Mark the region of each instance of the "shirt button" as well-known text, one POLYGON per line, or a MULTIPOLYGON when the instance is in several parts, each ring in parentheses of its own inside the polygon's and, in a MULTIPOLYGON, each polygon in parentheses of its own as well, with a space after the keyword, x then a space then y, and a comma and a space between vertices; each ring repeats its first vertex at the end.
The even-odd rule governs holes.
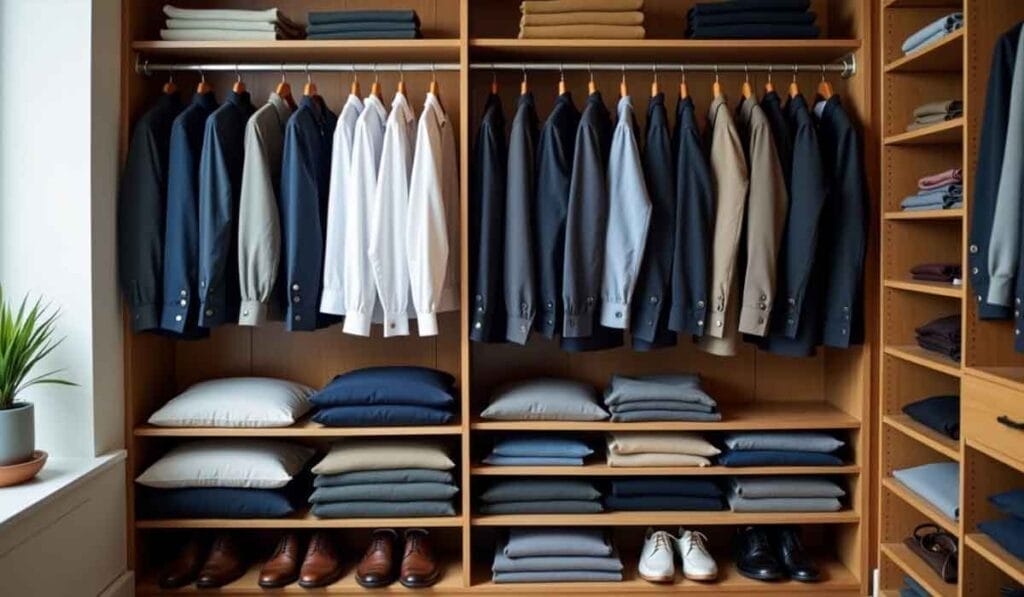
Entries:
POLYGON ((982 299, 981 295, 977 295, 976 298, 977 302, 981 303, 982 299))
POLYGON ((977 275, 979 272, 979 268, 977 267, 972 267, 971 272, 973 273, 971 274, 977 275))
POLYGON ((787 324, 792 325, 794 324, 794 320, 792 319, 787 319, 787 324))
POLYGON ((969 246, 969 252, 973 254, 976 254, 979 250, 977 245, 973 244, 969 246))
POLYGON ((653 304, 655 304, 657 303, 659 299, 655 296, 651 296, 650 298, 650 302, 653 304))
POLYGON ((765 321, 764 318, 758 318, 758 323, 760 324, 764 324, 765 321))
POLYGON ((180 294, 181 297, 185 297, 187 296, 187 292, 185 289, 181 289, 179 294, 180 294))
POLYGON ((244 317, 248 317, 250 312, 248 310, 244 310, 242 314, 244 317))
POLYGON ((705 305, 704 301, 698 301, 697 306, 699 309, 703 309, 705 306, 705 305))
POLYGON ((545 321, 547 325, 552 325, 554 324, 553 320, 549 319, 545 321))
POLYGON ((720 328, 723 326, 723 322, 720 320, 716 320, 715 325, 720 328))
POLYGON ((1021 303, 1021 298, 1017 297, 1015 300, 1015 304, 1018 305, 1022 304, 1021 303))
POLYGON ((767 300, 767 298, 766 294, 761 294, 760 297, 761 300, 763 301, 767 300))
POLYGON ((204 281, 200 281, 200 285, 201 287, 205 287, 206 286, 206 282, 204 281))
POLYGON ((187 300, 183 299, 179 301, 179 305, 183 307, 187 306, 187 300))
POLYGON ((1019 335, 1018 336, 1021 334, 1021 330, 1018 328, 1019 329, 1015 329, 1015 335, 1019 335))
POLYGON ((477 329, 481 329, 482 327, 482 322, 478 321, 474 324, 474 328, 477 329))
POLYGON ((527 326, 525 325, 520 325, 520 332, 525 333, 527 330, 527 326))
POLYGON ((759 303, 759 309, 763 311, 766 310, 767 306, 765 303, 759 303))
POLYGON ((394 322, 390 322, 388 327, 391 329, 395 329, 396 325, 394 322))
POLYGON ((478 301, 482 301, 482 295, 478 294, 476 295, 475 296, 475 300, 478 301))
POLYGON ((176 315, 174 319, 175 319, 176 322, 181 322, 182 320, 182 316, 180 315, 176 315))
POLYGON ((595 298, 593 297, 587 297, 586 301, 588 305, 590 305, 594 304, 595 300, 595 298))
POLYGON ((701 320, 697 322, 698 327, 703 327, 705 324, 706 323, 702 320, 701 320))
POLYGON ((848 329, 845 328, 841 329, 841 334, 845 336, 846 334, 847 336, 847 330, 848 329))
POLYGON ((553 309, 553 302, 547 302, 546 304, 546 308, 550 310, 551 309, 553 309))
POLYGON ((651 327, 654 325, 654 321, 652 320, 648 320, 647 322, 647 326, 650 327, 651 327))
POLYGON ((622 318, 622 312, 616 312, 615 314, 615 318, 620 319, 622 318))
POLYGON ((214 310, 210 309, 208 309, 205 311, 205 315, 207 316, 211 316, 214 314, 214 310))
POLYGON ((849 312, 849 307, 844 306, 843 308, 842 306, 842 311, 845 312, 849 312))
POLYGON ((292 290, 295 291, 299 291, 300 289, 300 285, 296 283, 292 285, 292 290))
POLYGON ((485 310, 483 306, 479 306, 481 307, 478 307, 478 312, 483 313, 485 310))
POLYGON ((528 305, 524 302, 522 303, 521 304, 521 308, 524 312, 525 311, 528 309, 528 305))
POLYGON ((294 321, 301 321, 302 319, 301 315, 300 314, 296 314, 293 318, 294 321))
POLYGON ((793 298, 789 298, 787 302, 791 305, 795 305, 795 299, 793 298))
POLYGON ((297 303, 301 302, 301 298, 298 296, 294 296, 293 299, 293 303, 297 303))

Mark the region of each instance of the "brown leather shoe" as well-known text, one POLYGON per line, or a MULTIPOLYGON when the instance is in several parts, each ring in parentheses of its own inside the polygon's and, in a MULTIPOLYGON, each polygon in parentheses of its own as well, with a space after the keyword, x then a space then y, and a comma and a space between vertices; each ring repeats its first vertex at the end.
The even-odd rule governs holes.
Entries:
POLYGON ((386 586, 394 582, 396 574, 395 557, 395 546, 398 536, 395 530, 389 529, 378 529, 373 532, 370 543, 356 571, 356 579, 359 585, 369 588, 376 588, 386 586))
POLYGON ((320 531, 313 535, 308 548, 300 571, 298 585, 304 588, 315 588, 329 585, 337 581, 341 576, 343 572, 334 542, 328 533, 320 531))
POLYGON ((159 587, 166 589, 177 589, 193 583, 196 579, 199 571, 205 560, 207 544, 197 535, 192 535, 180 549, 177 556, 162 572, 158 580, 159 587))
POLYGON ((208 556, 197 577, 196 586, 200 588, 215 588, 224 586, 243 576, 247 569, 242 553, 242 548, 234 534, 222 533, 215 537, 208 556))
POLYGON ((400 583, 407 588, 422 588, 431 586, 437 582, 440 577, 440 568, 434 558, 427 531, 422 529, 408 529, 405 534, 405 546, 400 573, 400 583))
POLYGON ((288 533, 280 539, 274 552, 261 568, 258 583, 261 588, 281 588, 298 580, 301 561, 301 546, 298 534, 294 533, 288 533))

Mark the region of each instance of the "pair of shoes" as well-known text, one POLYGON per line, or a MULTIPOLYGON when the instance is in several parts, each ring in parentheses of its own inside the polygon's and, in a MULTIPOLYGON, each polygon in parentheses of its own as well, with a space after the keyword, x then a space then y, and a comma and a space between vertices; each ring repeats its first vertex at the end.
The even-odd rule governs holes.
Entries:
POLYGON ((280 588, 297 581, 300 587, 307 588, 324 587, 337 581, 343 572, 336 545, 329 534, 323 531, 319 531, 313 534, 305 551, 305 556, 300 559, 302 548, 302 541, 298 533, 288 533, 280 539, 274 552, 260 569, 258 583, 261 588, 280 588))
POLYGON ((371 542, 356 571, 356 581, 362 586, 368 588, 384 587, 394 582, 397 576, 402 585, 408 588, 422 588, 432 586, 440 579, 440 568, 434 557, 427 530, 421 529, 407 529, 404 535, 404 551, 400 562, 396 566, 397 543, 400 535, 393 529, 378 529, 372 532, 371 542))
POLYGON ((736 538, 736 567, 742 575, 756 580, 771 581, 787 578, 801 582, 817 582, 820 577, 819 569, 803 548, 798 531, 795 527, 783 527, 772 529, 751 526, 737 531, 736 538))
POLYGON ((164 570, 158 580, 159 586, 165 589, 181 588, 193 583, 200 588, 215 588, 224 586, 243 576, 247 568, 241 546, 234 535, 222 532, 216 536, 210 544, 201 537, 195 534, 189 538, 173 560, 164 570))
POLYGON ((717 566, 707 549, 707 538, 702 532, 680 529, 676 538, 666 531, 648 529, 645 538, 638 567, 639 576, 649 582, 670 583, 675 580, 675 552, 679 553, 682 575, 689 580, 707 581, 714 580, 717 576, 717 566))

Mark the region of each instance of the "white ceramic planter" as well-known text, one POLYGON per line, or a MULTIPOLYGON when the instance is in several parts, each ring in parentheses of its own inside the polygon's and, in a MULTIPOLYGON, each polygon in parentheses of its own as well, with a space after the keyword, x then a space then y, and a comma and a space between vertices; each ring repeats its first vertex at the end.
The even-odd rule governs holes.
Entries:
POLYGON ((32 459, 34 448, 34 406, 30 403, 16 403, 12 408, 0 410, 0 466, 4 466, 21 463, 32 459))

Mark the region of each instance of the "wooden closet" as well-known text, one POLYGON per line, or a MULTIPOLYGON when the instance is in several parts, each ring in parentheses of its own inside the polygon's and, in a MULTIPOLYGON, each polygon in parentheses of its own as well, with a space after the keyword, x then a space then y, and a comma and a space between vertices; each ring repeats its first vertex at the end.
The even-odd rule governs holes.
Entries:
MULTIPOLYGON (((736 358, 711 357, 681 336, 678 348, 642 353, 627 348, 574 355, 535 335, 526 346, 473 344, 469 340, 467 204, 473 140, 494 77, 510 121, 523 74, 469 66, 494 62, 546 62, 553 68, 527 74, 541 120, 546 119, 557 93, 559 62, 832 63, 852 54, 858 67, 854 77, 827 76, 853 118, 861 125, 870 181, 872 222, 879 221, 878 186, 874 176, 879 136, 873 125, 880 109, 873 105, 872 15, 878 0, 813 0, 823 38, 814 40, 684 40, 685 13, 695 0, 645 0, 647 40, 518 40, 519 5, 506 0, 178 0, 175 5, 196 8, 277 8, 301 23, 310 9, 413 8, 421 18, 424 40, 225 42, 158 42, 164 0, 123 0, 123 61, 122 148, 126 148, 131 126, 158 95, 167 74, 137 74, 136 64, 157 63, 458 62, 458 72, 436 72, 444 105, 458 132, 461 185, 461 312, 441 316, 438 337, 382 339, 378 328, 370 339, 344 335, 338 326, 312 333, 286 333, 278 322, 251 329, 227 324, 202 341, 177 341, 150 334, 125 333, 130 567, 136 571, 138 594, 159 594, 154 577, 167 556, 167 537, 197 529, 239 529, 256 545, 272 542, 275 529, 338 528, 350 572, 325 593, 363 592, 352 576, 372 527, 431 528, 447 570, 434 592, 579 593, 612 594, 674 590, 733 593, 863 595, 869 592, 871 572, 872 373, 878 339, 878 234, 872 229, 865 279, 867 341, 847 350, 820 349, 814 358, 796 359, 770 355, 742 342, 736 358), (304 514, 282 520, 145 520, 134 515, 134 478, 172 445, 196 437, 284 437, 324 448, 334 437, 357 436, 433 436, 450 444, 456 457, 461 501, 457 516, 443 518, 323 520, 304 514), (193 383, 210 378, 244 375, 281 377, 320 387, 338 373, 365 366, 401 364, 435 367, 456 375, 461 393, 461 416, 449 426, 390 428, 323 428, 307 421, 286 429, 172 429, 147 426, 146 419, 163 403, 193 383), (598 479, 634 475, 811 474, 840 477, 849 491, 842 511, 832 513, 616 512, 588 515, 476 515, 474 498, 483 484, 499 476, 579 475, 598 479), (598 438, 610 430, 828 430, 847 440, 847 465, 812 469, 783 467, 748 469, 610 469, 602 463, 573 468, 495 467, 479 464, 497 433, 527 430, 598 438), (570 377, 604 388, 613 373, 639 374, 658 372, 698 372, 724 414, 721 423, 496 422, 478 419, 498 384, 541 375, 570 377), (612 529, 626 568, 624 583, 493 585, 490 568, 496 534, 511 526, 603 526, 612 529), (821 584, 761 583, 739 576, 731 562, 733 530, 739 525, 798 523, 824 572, 821 584), (717 583, 703 584, 679 580, 671 586, 651 585, 636 576, 636 560, 647 526, 699 528, 707 533, 722 572, 717 583)), ((356 73, 310 73, 330 108, 338 110, 356 74, 366 90, 376 76, 389 103, 400 73, 366 70, 356 73)), ((712 73, 692 72, 685 74, 702 128, 711 98, 712 73)), ((256 104, 261 103, 282 77, 279 70, 241 75, 256 104)), ((653 71, 626 71, 642 128, 653 71)), ((822 73, 774 71, 775 87, 783 90, 794 76, 810 100, 822 73)), ((411 105, 418 115, 432 72, 404 73, 411 105)), ((605 71, 593 73, 609 107, 615 102, 622 73, 605 71)), ((565 71, 565 81, 580 107, 586 95, 588 73, 565 71)), ((249 575, 223 589, 222 593, 262 595, 255 582, 256 566, 249 575)), ((680 72, 658 71, 673 116, 680 72)), ((742 72, 720 74, 722 87, 735 103, 744 77, 742 72)), ((206 72, 219 97, 232 87, 234 72, 206 72)), ((179 72, 174 77, 183 93, 191 93, 199 75, 179 72)), ((752 69, 749 76, 760 96, 767 74, 752 69)), ((287 72, 292 85, 305 83, 305 73, 287 72)), ((294 584, 280 592, 306 594, 294 584)), ((396 584, 383 592, 409 591, 396 584)), ((941 230, 962 224, 953 218, 941 230)))
POLYGON ((879 550, 882 595, 897 595, 905 574, 914 578, 933 594, 945 597, 999 594, 999 588, 1013 581, 1024 585, 1024 564, 977 530, 977 523, 1000 517, 986 499, 993 493, 1024 487, 1024 433, 999 422, 1000 417, 1024 422, 1024 356, 1013 351, 1015 331, 1011 321, 982 321, 977 316, 978 293, 971 286, 968 256, 972 249, 968 239, 986 91, 993 52, 997 39, 1024 18, 1024 4, 997 0, 885 0, 882 7, 881 33, 883 142, 882 155, 882 292, 880 393, 879 550), (960 468, 959 520, 951 520, 891 477, 893 470, 937 461, 958 461, 960 468), (902 543, 918 524, 932 522, 959 538, 959 584, 947 584, 902 543), (899 212, 901 198, 916 192, 917 178, 953 167, 963 167, 964 209, 918 212, 899 212), (904 405, 941 393, 961 395, 961 429, 959 442, 929 429, 901 413, 904 405), (938 316, 962 313, 961 363, 921 350, 914 342, 914 328, 938 316), (933 44, 904 56, 899 47, 907 36, 937 18, 955 11, 963 11, 964 27, 933 44), (962 99, 964 116, 912 132, 904 132, 914 106, 939 99, 962 99), (909 268, 929 261, 961 264, 965 282, 960 285, 912 281, 909 268))

